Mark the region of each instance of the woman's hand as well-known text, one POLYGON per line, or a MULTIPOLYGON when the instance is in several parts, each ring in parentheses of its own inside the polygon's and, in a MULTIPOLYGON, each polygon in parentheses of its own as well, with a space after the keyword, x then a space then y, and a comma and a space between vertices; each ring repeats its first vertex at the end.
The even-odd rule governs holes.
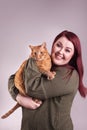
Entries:
POLYGON ((38 102, 34 101, 31 97, 27 96, 23 96, 20 94, 19 93, 16 97, 17 102, 22 106, 29 109, 35 109, 39 107, 40 107, 40 106, 42 103, 43 102, 38 100, 38 102))

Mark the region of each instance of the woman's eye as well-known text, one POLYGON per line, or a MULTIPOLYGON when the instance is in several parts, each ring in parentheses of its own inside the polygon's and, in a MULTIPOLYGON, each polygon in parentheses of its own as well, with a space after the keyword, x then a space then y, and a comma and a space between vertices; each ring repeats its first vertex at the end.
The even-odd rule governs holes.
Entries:
POLYGON ((70 53, 70 51, 71 50, 67 49, 65 51, 70 53))
POLYGON ((59 43, 57 43, 57 47, 61 47, 63 46, 59 43))

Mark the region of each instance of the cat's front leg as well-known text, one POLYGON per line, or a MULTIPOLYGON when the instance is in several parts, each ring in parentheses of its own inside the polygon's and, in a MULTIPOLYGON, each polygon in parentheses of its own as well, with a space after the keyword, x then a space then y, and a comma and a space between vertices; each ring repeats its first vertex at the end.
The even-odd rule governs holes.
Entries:
POLYGON ((47 75, 47 79, 50 80, 54 79, 56 74, 56 72, 54 71, 48 71, 44 73, 47 75))

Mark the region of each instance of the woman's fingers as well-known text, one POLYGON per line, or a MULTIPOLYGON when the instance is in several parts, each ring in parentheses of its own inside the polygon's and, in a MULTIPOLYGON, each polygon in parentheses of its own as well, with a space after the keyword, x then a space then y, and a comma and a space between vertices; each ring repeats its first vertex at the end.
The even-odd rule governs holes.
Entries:
POLYGON ((33 103, 32 106, 33 104, 33 109, 35 109, 41 106, 42 103, 43 102, 39 100, 38 102, 33 101, 33 103))
POLYGON ((26 96, 28 97, 23 96, 19 94, 18 94, 16 98, 17 102, 22 106, 29 109, 35 109, 39 107, 40 107, 40 106, 42 103, 42 101, 38 100, 37 102, 32 99, 33 98, 26 96))

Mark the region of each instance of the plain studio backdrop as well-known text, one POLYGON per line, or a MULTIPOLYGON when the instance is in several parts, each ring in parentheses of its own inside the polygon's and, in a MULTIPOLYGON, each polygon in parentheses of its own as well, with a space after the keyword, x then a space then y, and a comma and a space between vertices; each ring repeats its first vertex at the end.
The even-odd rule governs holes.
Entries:
MULTIPOLYGON (((47 47, 50 53, 53 40, 54 40, 55 36, 64 30, 68 30, 72 31, 78 35, 81 41, 82 50, 82 54, 84 66, 84 77, 83 79, 86 86, 87 86, 87 57, 86 59, 87 51, 87 0, 0 0, 0 58, 0 98, 0 116, 9 110, 16 103, 11 97, 8 91, 8 79, 10 75, 15 73, 19 67, 22 62, 29 56, 30 52, 30 50, 28 46, 30 44, 35 45, 40 44, 45 41, 47 43, 47 47)), ((73 103, 71 114, 74 126, 74 130, 87 130, 87 98, 85 99, 80 96, 78 92, 73 103)), ((0 130, 20 130, 22 113, 21 112, 21 107, 14 112, 11 116, 4 120, 0 119, 0 130)))

